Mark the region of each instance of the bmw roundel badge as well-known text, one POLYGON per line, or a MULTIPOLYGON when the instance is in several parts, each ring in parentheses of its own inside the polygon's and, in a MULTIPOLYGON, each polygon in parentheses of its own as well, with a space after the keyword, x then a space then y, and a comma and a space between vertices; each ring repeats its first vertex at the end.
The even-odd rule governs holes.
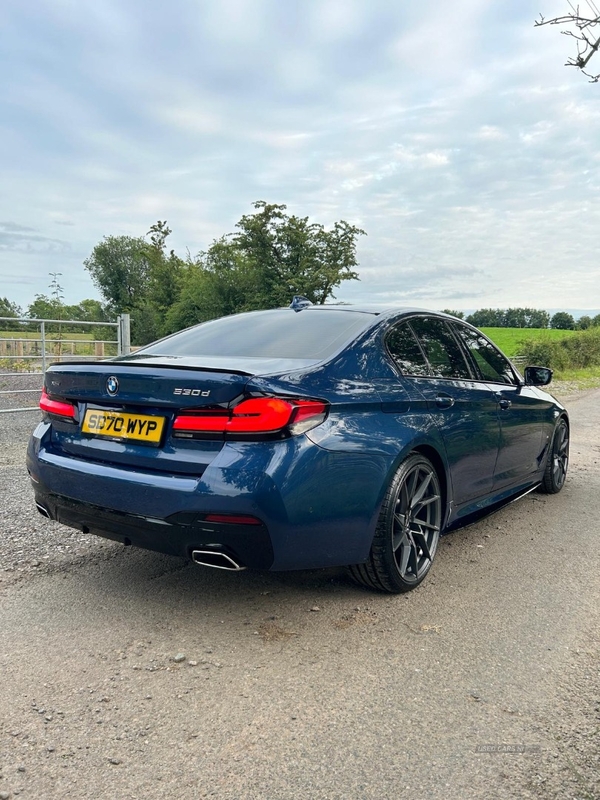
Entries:
POLYGON ((117 394, 119 388, 119 384, 118 379, 114 376, 110 376, 106 382, 106 388, 109 395, 113 396, 117 394))

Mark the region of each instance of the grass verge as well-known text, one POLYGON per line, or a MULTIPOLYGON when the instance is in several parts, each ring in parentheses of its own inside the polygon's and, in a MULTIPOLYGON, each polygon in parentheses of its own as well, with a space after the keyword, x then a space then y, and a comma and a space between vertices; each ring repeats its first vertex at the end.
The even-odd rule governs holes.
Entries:
POLYGON ((549 387, 551 392, 563 395, 572 394, 576 392, 600 388, 600 367, 592 367, 585 369, 580 369, 556 371, 552 382, 549 387))

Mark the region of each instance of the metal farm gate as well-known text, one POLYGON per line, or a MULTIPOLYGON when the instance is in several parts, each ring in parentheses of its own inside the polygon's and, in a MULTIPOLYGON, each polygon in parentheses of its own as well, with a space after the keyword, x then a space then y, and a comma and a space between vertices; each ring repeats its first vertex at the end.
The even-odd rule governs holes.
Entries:
POLYGON ((87 322, 76 320, 49 320, 8 317, 0 317, 0 330, 5 322, 39 325, 39 336, 25 338, 22 334, 25 330, 14 330, 14 337, 0 337, 0 365, 4 365, 7 369, 0 369, 0 414, 38 410, 38 406, 3 407, 13 401, 11 396, 21 396, 31 394, 40 394, 44 374, 49 363, 88 359, 100 359, 114 355, 122 355, 130 353, 130 315, 124 314, 117 318, 117 322, 87 322), (48 326, 69 327, 80 326, 84 329, 104 327, 116 329, 116 339, 80 339, 68 338, 69 332, 55 334, 47 330, 48 326), (37 387, 31 388, 33 376, 41 376, 41 381, 34 377, 37 387), (23 386, 23 379, 27 379, 27 388, 18 388, 23 386))

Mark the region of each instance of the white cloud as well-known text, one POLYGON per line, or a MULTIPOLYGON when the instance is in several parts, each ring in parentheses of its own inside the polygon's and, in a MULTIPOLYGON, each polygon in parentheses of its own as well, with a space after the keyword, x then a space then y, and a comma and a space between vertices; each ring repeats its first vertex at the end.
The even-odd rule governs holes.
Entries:
POLYGON ((262 0, 174 0, 169 11, 138 0, 94 2, 90 0, 9 0, 4 10, 7 34, 0 58, 0 167, 7 190, 0 199, 0 218, 24 229, 0 229, 0 278, 2 293, 24 305, 46 287, 49 270, 68 274, 67 299, 74 302, 94 292, 81 263, 104 234, 143 235, 158 217, 173 227, 172 246, 182 254, 206 248, 214 237, 230 231, 254 199, 287 203, 290 211, 328 224, 343 218, 368 230, 359 244, 361 282, 340 287, 339 299, 390 301, 447 306, 510 305, 600 307, 596 243, 600 217, 598 89, 563 66, 570 42, 556 32, 532 28, 538 9, 534 0, 505 5, 485 0, 411 4, 386 0, 370 5, 354 0, 307 0, 302 4, 262 0))

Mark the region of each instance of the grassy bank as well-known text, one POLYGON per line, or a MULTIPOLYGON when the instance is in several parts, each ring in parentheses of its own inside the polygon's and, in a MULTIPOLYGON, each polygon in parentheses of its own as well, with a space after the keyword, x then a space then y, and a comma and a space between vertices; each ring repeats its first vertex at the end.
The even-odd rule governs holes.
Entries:
POLYGON ((481 329, 507 356, 511 357, 517 355, 523 343, 535 339, 541 339, 553 342, 574 335, 576 331, 566 330, 523 328, 485 327, 481 329))
POLYGON ((487 336, 510 357, 521 355, 527 358, 527 363, 532 365, 549 366, 554 370, 554 379, 551 385, 551 391, 564 395, 600 387, 600 362, 598 341, 600 334, 597 329, 583 332, 566 330, 503 328, 482 328, 487 336))

